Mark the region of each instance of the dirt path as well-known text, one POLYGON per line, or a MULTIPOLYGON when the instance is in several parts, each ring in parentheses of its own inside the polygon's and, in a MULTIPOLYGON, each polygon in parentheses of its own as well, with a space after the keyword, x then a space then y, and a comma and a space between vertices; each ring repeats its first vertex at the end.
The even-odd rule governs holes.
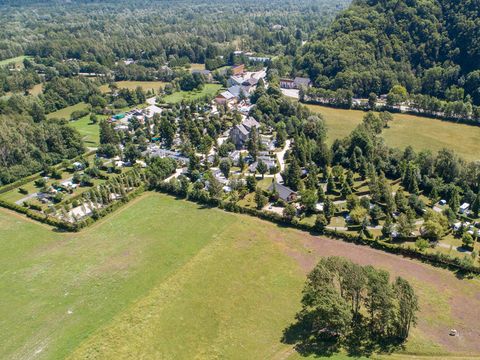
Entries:
POLYGON ((460 279, 451 271, 435 267, 418 261, 387 253, 367 247, 330 239, 317 237, 294 231, 301 235, 295 237, 295 241, 284 231, 284 236, 273 239, 287 254, 295 259, 306 273, 312 269, 322 256, 344 256, 361 265, 373 265, 389 270, 392 276, 401 276, 411 281, 421 298, 419 320, 417 328, 425 338, 440 345, 448 352, 467 355, 480 354, 480 281, 460 279), (456 337, 448 336, 451 328, 456 328, 460 334, 456 337))

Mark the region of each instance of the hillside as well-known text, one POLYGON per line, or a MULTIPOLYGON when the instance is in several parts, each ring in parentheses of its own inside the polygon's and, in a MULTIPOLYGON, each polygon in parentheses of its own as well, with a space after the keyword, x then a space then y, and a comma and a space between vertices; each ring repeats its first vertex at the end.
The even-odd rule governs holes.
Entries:
POLYGON ((380 94, 387 93, 393 85, 400 83, 409 91, 451 100, 464 100, 464 96, 471 95, 475 104, 480 104, 480 71, 477 59, 480 54, 480 0, 472 0, 453 2, 446 0, 355 0, 349 8, 337 16, 329 29, 320 32, 316 40, 307 44, 295 61, 295 65, 298 70, 307 72, 318 87, 334 89, 343 88, 350 89, 358 96, 367 96, 371 91, 380 94))

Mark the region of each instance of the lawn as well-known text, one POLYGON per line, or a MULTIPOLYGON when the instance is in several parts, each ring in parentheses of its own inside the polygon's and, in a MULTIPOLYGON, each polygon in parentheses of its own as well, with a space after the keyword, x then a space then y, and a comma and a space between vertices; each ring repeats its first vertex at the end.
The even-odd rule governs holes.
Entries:
MULTIPOLYGON (((115 83, 119 88, 126 88, 130 90, 134 90, 138 87, 141 87, 145 91, 151 90, 158 94, 159 89, 164 87, 166 83, 161 81, 119 81, 115 83)), ((106 84, 99 87, 101 92, 106 93, 110 91, 108 85, 106 84)))
POLYGON ((27 58, 32 58, 28 56, 18 56, 18 57, 6 59, 4 60, 0 60, 0 66, 6 66, 12 63, 13 63, 17 66, 23 66, 23 60, 27 58))
MULTIPOLYGON (((450 148, 454 150, 462 157, 467 160, 472 161, 480 159, 480 127, 454 123, 435 119, 405 114, 394 114, 394 121, 392 121, 389 128, 384 130, 383 135, 388 145, 395 147, 404 148, 410 144, 415 150, 429 149, 433 151, 437 151, 443 148, 450 148)), ((312 111, 321 113, 324 117, 328 128, 328 140, 330 144, 336 139, 345 137, 361 122, 365 112, 357 110, 348 110, 338 109, 314 105, 306 105, 312 111)))
MULTIPOLYGON (((90 147, 94 147, 98 146, 99 142, 99 128, 98 123, 93 125, 90 121, 90 116, 86 116, 77 120, 69 122, 71 126, 79 131, 83 138, 86 146, 90 147)), ((51 113, 46 116, 49 118, 63 118, 69 120, 71 115, 74 111, 88 109, 88 104, 82 102, 75 105, 71 106, 65 108, 51 113)))
POLYGON ((78 130, 82 136, 86 146, 94 147, 98 146, 99 142, 99 127, 98 123, 93 125, 90 120, 90 116, 86 116, 76 120, 70 122, 70 125, 78 130))
POLYGON ((205 64, 193 63, 194 64, 190 64, 190 70, 193 71, 201 71, 205 70, 205 64))
MULTIPOLYGON (((5 331, 0 334, 0 358, 79 359, 157 358, 176 359, 206 358, 249 359, 301 359, 291 346, 280 342, 283 330, 292 322, 298 308, 305 274, 323 255, 344 255, 362 264, 369 263, 385 268, 412 280, 421 298, 421 319, 404 353, 394 358, 404 360, 410 358, 410 353, 439 356, 445 353, 480 353, 477 319, 480 315, 480 299, 474 296, 480 291, 479 280, 460 280, 448 271, 367 248, 334 240, 321 239, 302 232, 279 227, 252 217, 226 213, 162 195, 148 193, 88 229, 76 234, 60 233, 7 211, 0 209, 0 265, 3 271, 0 286, 0 324, 5 331), (448 337, 448 329, 454 326, 464 335, 460 342, 448 337)), ((347 355, 329 357, 333 360, 346 359, 347 355)))
POLYGON ((199 91, 198 90, 190 91, 180 91, 164 97, 163 100, 166 103, 170 103, 172 104, 181 102, 183 100, 195 100, 205 96, 215 96, 222 87, 221 85, 217 84, 205 84, 203 89, 199 91))
POLYGON ((70 116, 74 111, 83 110, 88 110, 89 105, 83 102, 80 102, 80 103, 64 108, 48 114, 47 118, 51 119, 52 118, 56 118, 60 119, 63 118, 67 120, 70 120, 70 116))

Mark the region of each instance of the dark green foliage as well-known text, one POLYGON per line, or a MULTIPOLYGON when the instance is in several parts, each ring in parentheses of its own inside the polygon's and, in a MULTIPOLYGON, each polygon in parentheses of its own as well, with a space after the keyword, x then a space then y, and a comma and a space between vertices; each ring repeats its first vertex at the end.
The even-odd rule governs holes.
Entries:
POLYGON ((403 0, 397 1, 355 0, 348 9, 339 15, 327 31, 320 33, 318 40, 307 44, 295 61, 296 67, 307 71, 317 86, 328 89, 350 89, 358 96, 373 98, 374 94, 387 94, 395 84, 402 84, 409 93, 418 92, 438 98, 463 101, 468 94, 478 106, 480 103, 478 61, 480 55, 479 36, 480 7, 478 0, 458 1, 443 0, 425 1, 418 0, 410 1, 403 0))
POLYGON ((155 157, 150 160, 148 165, 149 165, 147 173, 147 178, 149 183, 152 188, 156 188, 161 182, 175 171, 176 167, 176 163, 173 159, 167 158, 161 158, 155 157))
POLYGON ((75 130, 66 124, 58 121, 43 121, 36 123, 23 116, 0 116, 0 165, 0 184, 6 184, 39 171, 46 166, 56 164, 60 162, 64 159, 71 159, 83 153, 84 149, 80 134, 75 130))
POLYGON ((416 324, 416 314, 418 310, 418 299, 409 282, 398 276, 394 283, 390 283, 388 272, 368 266, 362 267, 346 259, 338 257, 329 257, 322 259, 307 277, 302 299, 302 309, 296 316, 297 322, 285 330, 283 342, 296 344, 296 348, 303 354, 331 355, 344 347, 358 355, 368 354, 373 350, 391 349, 403 343, 408 337, 410 328, 416 324))

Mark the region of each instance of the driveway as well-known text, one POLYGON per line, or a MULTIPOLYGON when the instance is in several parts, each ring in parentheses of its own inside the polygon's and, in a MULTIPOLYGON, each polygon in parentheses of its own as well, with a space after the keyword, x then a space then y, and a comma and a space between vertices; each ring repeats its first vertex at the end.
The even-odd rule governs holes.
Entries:
POLYGON ((299 99, 299 90, 295 89, 281 89, 281 91, 283 94, 284 95, 291 98, 299 99))
POLYGON ((283 183, 283 179, 281 175, 281 174, 285 169, 285 162, 284 158, 286 151, 290 149, 291 145, 291 139, 287 139, 284 148, 279 152, 277 154, 277 158, 280 165, 280 172, 276 174, 275 175, 275 180, 279 183, 283 183))

